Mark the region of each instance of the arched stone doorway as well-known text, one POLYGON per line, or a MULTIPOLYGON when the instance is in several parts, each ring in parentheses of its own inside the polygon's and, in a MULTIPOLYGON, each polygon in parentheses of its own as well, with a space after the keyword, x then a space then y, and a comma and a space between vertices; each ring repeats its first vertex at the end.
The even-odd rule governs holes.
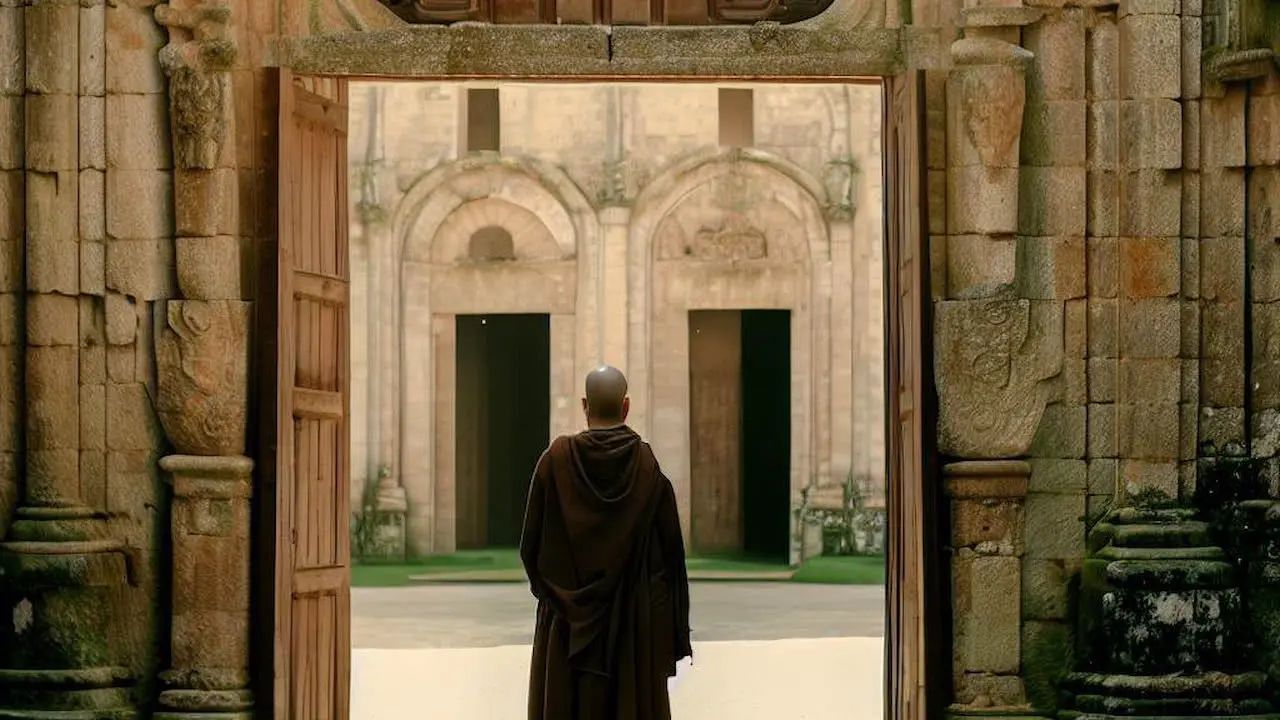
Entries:
POLYGON ((549 431, 552 436, 574 427, 577 376, 594 354, 594 313, 583 311, 582 302, 593 302, 594 294, 583 289, 593 278, 579 268, 596 253, 598 231, 589 205, 579 189, 559 171, 527 159, 500 158, 494 154, 481 154, 436 168, 415 182, 395 209, 390 225, 396 283, 383 290, 392 300, 382 304, 388 325, 397 329, 393 351, 399 369, 383 381, 380 394, 395 410, 388 414, 400 480, 407 497, 406 542, 410 555, 454 552, 459 543, 458 511, 475 512, 469 488, 460 487, 457 402, 461 377, 456 359, 460 316, 544 315, 549 326, 549 431))
MULTIPOLYGON (((830 469, 814 459, 829 457, 818 448, 830 426, 830 404, 815 402, 816 378, 829 376, 831 354, 814 345, 830 341, 829 334, 815 331, 830 324, 830 246, 821 206, 822 189, 804 171, 775 156, 750 149, 705 153, 676 164, 644 189, 636 204, 629 232, 630 273, 630 370, 637 409, 634 423, 644 430, 662 456, 665 469, 675 485, 685 536, 696 545, 694 526, 705 509, 695 506, 691 394, 690 312, 713 310, 778 310, 790 313, 789 347, 791 418, 787 441, 792 507, 812 477, 830 469)), ((790 554, 798 557, 799 548, 792 546, 790 554)))

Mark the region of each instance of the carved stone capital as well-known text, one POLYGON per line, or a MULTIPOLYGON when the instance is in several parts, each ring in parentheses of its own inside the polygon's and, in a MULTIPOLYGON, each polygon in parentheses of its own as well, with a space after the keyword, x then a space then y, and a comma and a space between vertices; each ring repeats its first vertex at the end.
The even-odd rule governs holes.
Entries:
POLYGON ((164 307, 164 319, 156 339, 158 381, 157 412, 170 440, 179 453, 187 455, 242 455, 245 449, 248 411, 249 327, 251 320, 251 303, 238 301, 171 300, 164 307))
POLYGON ((170 80, 170 105, 175 164, 178 169, 211 169, 217 166, 225 142, 232 111, 232 92, 229 71, 233 68, 238 54, 236 44, 230 33, 231 6, 228 2, 210 1, 179 8, 166 4, 157 5, 154 12, 157 22, 169 30, 170 42, 160 51, 159 60, 170 80))

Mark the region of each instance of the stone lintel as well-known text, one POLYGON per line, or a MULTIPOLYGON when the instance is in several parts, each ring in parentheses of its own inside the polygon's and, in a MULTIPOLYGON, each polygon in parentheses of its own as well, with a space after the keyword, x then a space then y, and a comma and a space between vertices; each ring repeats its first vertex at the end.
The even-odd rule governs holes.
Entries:
POLYGON ((966 30, 973 28, 994 28, 1023 27, 1037 22, 1044 14, 1044 10, 1039 7, 1013 6, 984 6, 962 8, 961 15, 963 26, 966 30))
POLYGON ((762 23, 754 26, 648 27, 545 25, 494 25, 459 23, 447 26, 424 25, 369 32, 352 32, 280 39, 273 47, 274 64, 291 68, 296 73, 360 77, 458 78, 552 79, 701 77, 830 78, 893 76, 904 68, 901 32, 896 29, 826 29, 762 23))
POLYGON ((169 473, 176 497, 185 498, 191 497, 217 499, 248 498, 252 495, 251 473, 254 466, 252 458, 240 456, 216 456, 170 455, 160 459, 159 464, 162 469, 169 473))
POLYGON ((1018 460, 980 460, 951 463, 943 467, 943 474, 946 479, 947 494, 956 499, 1022 499, 1027 495, 1031 470, 1030 463, 1018 460))

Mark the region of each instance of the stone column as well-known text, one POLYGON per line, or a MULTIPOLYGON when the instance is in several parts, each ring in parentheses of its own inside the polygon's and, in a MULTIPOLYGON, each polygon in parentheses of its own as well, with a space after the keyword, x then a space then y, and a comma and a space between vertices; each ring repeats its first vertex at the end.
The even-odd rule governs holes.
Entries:
POLYGON ((1029 463, 1015 460, 953 462, 942 469, 951 503, 953 561, 952 570, 954 613, 954 704, 947 710, 952 717, 1029 711, 1021 668, 1022 565, 1024 552, 1024 506, 1031 470, 1029 463))
POLYGON ((96 716, 131 717, 133 713, 127 674, 111 647, 112 616, 127 578, 126 551, 121 541, 107 537, 105 514, 84 504, 80 484, 80 243, 78 194, 80 161, 80 3, 75 0, 50 0, 21 8, 25 39, 25 157, 26 215, 25 280, 25 489, 6 543, 0 544, 0 612, 6 620, 0 624, 0 716, 41 718, 54 709, 71 716, 92 711, 96 716))
POLYGON ((241 260, 251 239, 237 237, 237 181, 233 145, 226 143, 233 117, 230 71, 236 58, 236 45, 229 39, 230 5, 207 3, 156 6, 155 19, 169 30, 169 41, 158 58, 169 79, 170 114, 173 143, 177 278, 183 299, 166 302, 156 342, 158 381, 157 413, 176 452, 159 461, 175 488, 172 512, 173 574, 171 669, 161 674, 165 686, 156 718, 250 718, 248 623, 250 575, 248 533, 252 461, 245 456, 248 410, 249 329, 252 316, 241 260))

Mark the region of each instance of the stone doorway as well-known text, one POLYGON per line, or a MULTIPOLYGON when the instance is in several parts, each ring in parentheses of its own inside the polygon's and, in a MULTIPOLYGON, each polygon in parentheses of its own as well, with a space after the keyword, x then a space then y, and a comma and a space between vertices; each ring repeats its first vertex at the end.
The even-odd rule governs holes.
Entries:
POLYGON ((457 382, 455 399, 457 452, 457 541, 459 549, 510 548, 518 546, 529 473, 550 440, 550 315, 507 315, 457 316, 457 382))
POLYGON ((790 499, 791 361, 792 332, 790 310, 696 310, 689 313, 690 444, 691 450, 691 550, 706 554, 741 554, 762 558, 789 558, 791 542, 790 499))
MULTIPOLYGON (((650 183, 666 192, 636 198, 629 232, 646 238, 644 261, 628 268, 630 283, 645 304, 630 313, 629 371, 639 405, 649 417, 636 419, 651 438, 673 448, 663 465, 682 492, 679 499, 685 524, 689 519, 688 368, 687 314, 691 309, 790 308, 791 328, 806 328, 830 308, 830 288, 813 281, 811 267, 823 261, 828 236, 814 225, 824 212, 828 188, 797 180, 785 164, 740 149, 691 158, 650 183), (716 263, 714 236, 700 248, 682 248, 676 228, 754 183, 772 181, 771 204, 745 209, 711 234, 752 236, 756 222, 772 228, 781 240, 772 251, 768 297, 747 291, 716 263), (649 343, 666 343, 667 353, 649 352, 649 343), (745 170, 725 160, 746 157, 745 170)), ((919 271, 928 252, 922 238, 922 120, 917 96, 923 89, 916 75, 893 81, 898 108, 885 108, 887 138, 896 138, 888 159, 886 197, 902 194, 886 207, 902 216, 888 224, 889 263, 905 263, 889 277, 891 352, 890 426, 910 432, 910 443, 892 442, 890 496, 912 498, 891 509, 889 647, 887 713, 894 718, 926 718, 925 694, 939 671, 926 668, 925 637, 938 630, 924 590, 933 572, 925 563, 932 492, 923 485, 932 452, 921 441, 929 404, 920 350, 926 324, 927 276, 919 271)), ((341 548, 324 568, 299 567, 295 558, 277 556, 274 693, 277 717, 301 717, 311 708, 328 708, 324 714, 345 719, 349 708, 349 647, 345 646, 349 591, 337 573, 350 559, 341 548), (320 665, 303 663, 317 634, 335 640, 324 644, 330 654, 320 665), (297 582, 303 572, 316 579, 297 582)), ((429 357, 434 366, 426 372, 401 364, 401 391, 412 397, 413 383, 432 382, 436 392, 456 393, 458 315, 477 311, 444 306, 429 286, 434 268, 419 267, 399 278, 400 317, 432 327, 427 345, 400 344, 400 357, 429 357), (410 312, 425 297, 432 312, 410 312)), ((451 176, 480 172, 480 184, 521 169, 479 158, 443 171, 414 189, 421 202, 389 222, 393 244, 405 259, 411 251, 436 263, 438 249, 415 245, 410 229, 428 217, 438 231, 457 207, 486 201, 472 192, 446 194, 442 205, 433 194, 451 176)), ((792 411, 803 419, 790 425, 790 454, 821 440, 831 421, 814 402, 827 371, 813 346, 827 340, 793 330, 789 366, 809 369, 791 382, 792 411)), ((317 110, 299 113, 291 106, 301 98, 320 109, 322 131, 345 138, 345 128, 329 124, 331 114, 345 110, 345 80, 295 78, 284 72, 282 82, 282 138, 312 132, 317 110)), ((586 335, 571 306, 550 308, 552 352, 579 358, 586 335)), ((345 196, 345 177, 297 176, 298 158, 281 154, 281 183, 331 183, 298 196, 345 196)), ((433 477, 456 478, 456 439, 451 431, 434 433, 434 449, 417 460, 447 471, 433 477)), ((428 525, 424 538, 440 553, 456 548, 456 515, 428 525)), ((291 518, 296 459, 279 457, 280 517, 291 518)), ((299 274, 298 250, 284 244, 309 242, 305 234, 282 229, 281 273, 299 274)), ((330 528, 310 527, 328 543, 345 535, 349 517, 335 511, 330 528)), ((429 481, 434 500, 454 504, 456 487, 429 481)), ((814 470, 802 460, 790 463, 791 491, 814 470)), ((552 369, 553 394, 572 394, 572 379, 556 388, 559 369, 552 369)), ((325 285, 316 290, 337 303, 343 292, 325 285)), ((294 292, 281 288, 282 311, 295 302, 294 292)), ((553 404, 552 433, 558 429, 563 404, 553 404)), ((282 421, 313 411, 296 403, 282 421)), ((281 143, 292 153, 306 153, 307 143, 281 143)), ((349 489, 349 478, 335 477, 332 490, 349 489)), ((276 537, 287 538, 298 530, 279 526, 276 537)), ((281 344, 297 342, 291 332, 281 332, 281 344)), ((348 443, 338 441, 331 449, 342 456, 348 443)), ((455 401, 433 402, 435 414, 455 401)), ((514 312, 485 306, 484 313, 514 312)), ((290 378, 292 368, 284 367, 279 377, 290 378)), ((293 363, 298 347, 283 356, 293 363)))

